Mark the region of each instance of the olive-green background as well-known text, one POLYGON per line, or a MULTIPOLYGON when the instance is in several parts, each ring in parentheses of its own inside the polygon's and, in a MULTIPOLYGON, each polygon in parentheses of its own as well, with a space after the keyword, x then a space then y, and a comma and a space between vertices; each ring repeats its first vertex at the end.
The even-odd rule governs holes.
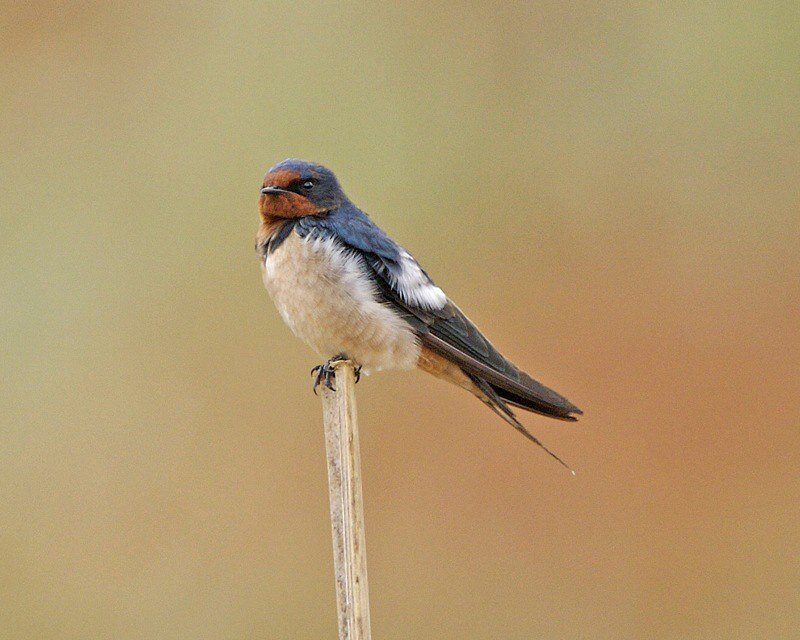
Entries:
POLYGON ((333 167, 350 197, 405 247, 511 359, 576 402, 587 414, 574 426, 526 414, 524 422, 579 471, 575 479, 465 393, 417 372, 375 375, 358 385, 374 638, 761 639, 800 638, 800 11, 796 2, 660 3, 246 3, 5 3, 2 9, 0 203, 0 639, 334 638, 335 614, 320 403, 310 392, 309 368, 321 359, 289 334, 263 290, 253 248, 258 187, 268 166, 291 155, 333 167))

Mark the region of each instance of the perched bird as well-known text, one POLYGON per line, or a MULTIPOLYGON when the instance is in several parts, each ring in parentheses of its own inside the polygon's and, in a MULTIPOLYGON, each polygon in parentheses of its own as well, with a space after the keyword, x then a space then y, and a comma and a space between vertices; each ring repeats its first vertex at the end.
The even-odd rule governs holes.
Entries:
POLYGON ((256 240, 264 283, 287 326, 328 361, 311 370, 317 374, 313 390, 323 381, 330 388, 333 369, 329 363, 348 358, 357 365, 356 373, 416 367, 470 391, 507 422, 567 467, 517 420, 511 406, 569 422, 582 411, 559 394, 536 381, 503 357, 406 251, 370 220, 344 193, 334 173, 320 165, 296 159, 288 159, 272 167, 265 176, 259 198, 260 225, 256 240))

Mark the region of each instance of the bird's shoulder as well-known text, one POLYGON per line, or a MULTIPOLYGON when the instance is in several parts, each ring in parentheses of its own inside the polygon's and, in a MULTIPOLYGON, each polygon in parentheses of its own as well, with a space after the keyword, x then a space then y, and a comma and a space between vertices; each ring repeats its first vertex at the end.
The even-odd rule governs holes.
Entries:
POLYGON ((444 293, 432 280, 412 255, 396 242, 355 205, 349 203, 322 216, 309 216, 295 220, 293 228, 301 238, 335 241, 344 249, 352 252, 360 258, 377 286, 390 297, 397 298, 407 305, 427 311, 445 308, 448 301, 444 293))
POLYGON ((325 215, 303 217, 296 220, 295 229, 300 236, 335 240, 346 246, 361 252, 375 254, 388 261, 399 261, 403 249, 367 216, 368 215, 350 202, 329 212, 325 215))

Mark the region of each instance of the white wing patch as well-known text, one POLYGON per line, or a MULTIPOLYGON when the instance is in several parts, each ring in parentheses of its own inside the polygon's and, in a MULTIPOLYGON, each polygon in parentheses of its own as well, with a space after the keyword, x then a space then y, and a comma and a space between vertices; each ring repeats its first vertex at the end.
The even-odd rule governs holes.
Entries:
POLYGON ((405 302, 421 308, 431 310, 443 308, 447 302, 447 298, 443 291, 430 280, 413 257, 407 251, 402 251, 400 261, 400 275, 389 274, 393 286, 405 302))

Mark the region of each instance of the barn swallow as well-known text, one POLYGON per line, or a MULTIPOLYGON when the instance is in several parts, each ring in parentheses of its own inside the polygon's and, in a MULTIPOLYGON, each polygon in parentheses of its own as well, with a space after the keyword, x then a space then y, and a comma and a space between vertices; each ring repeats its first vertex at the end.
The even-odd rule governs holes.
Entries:
POLYGON ((395 242, 346 196, 333 172, 321 165, 289 158, 269 169, 262 183, 259 200, 260 226, 255 240, 265 285, 285 322, 295 334, 329 361, 311 370, 317 374, 314 391, 322 381, 330 388, 334 361, 348 359, 355 363, 358 372, 419 368, 471 392, 507 422, 565 466, 562 460, 548 449, 519 422, 510 406, 571 422, 582 411, 558 393, 537 382, 500 354, 475 326, 432 280, 410 253, 395 242))

